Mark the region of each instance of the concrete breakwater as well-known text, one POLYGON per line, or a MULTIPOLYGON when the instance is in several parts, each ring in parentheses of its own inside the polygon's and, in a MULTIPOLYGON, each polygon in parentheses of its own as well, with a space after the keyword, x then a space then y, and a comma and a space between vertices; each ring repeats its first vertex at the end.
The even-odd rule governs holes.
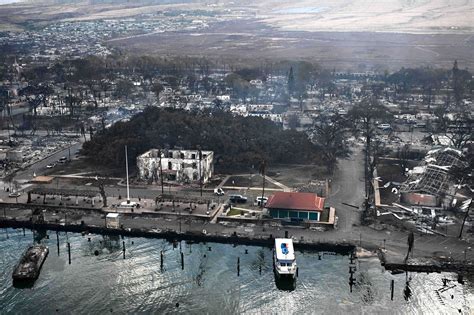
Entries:
MULTIPOLYGON (((161 231, 136 228, 122 229, 117 229, 81 224, 76 224, 34 223, 30 221, 6 219, 0 219, 0 228, 24 228, 38 230, 46 230, 79 233, 88 233, 104 235, 114 235, 126 237, 132 237, 155 238, 164 239, 170 242, 182 241, 206 243, 207 242, 227 244, 269 247, 273 247, 274 243, 274 237, 256 236, 252 237, 244 236, 240 236, 235 234, 227 236, 198 233, 189 231, 180 233, 176 231, 161 231)), ((460 262, 445 262, 433 261, 429 263, 419 263, 413 262, 403 263, 387 261, 384 253, 379 249, 377 253, 382 266, 388 271, 397 272, 404 271, 429 273, 454 272, 461 275, 474 274, 474 265, 460 262)), ((333 243, 317 242, 309 240, 295 240, 294 247, 299 250, 304 250, 326 252, 332 252, 344 255, 352 255, 356 253, 357 245, 350 243, 333 243)))
MULTIPOLYGON (((235 234, 227 236, 198 233, 189 231, 180 233, 176 231, 158 231, 135 228, 123 229, 115 229, 103 227, 84 225, 86 224, 67 224, 41 223, 34 223, 30 221, 23 221, 7 219, 0 219, 0 228, 23 228, 39 230, 46 230, 70 232, 81 233, 89 233, 105 235, 117 235, 131 237, 135 237, 156 238, 165 239, 171 242, 176 241, 210 242, 228 244, 271 247, 274 247, 274 237, 261 237, 257 236, 253 237, 241 236, 235 234)), ((296 240, 294 244, 295 248, 301 250, 326 251, 344 255, 348 255, 356 249, 356 245, 348 243, 333 243, 316 242, 296 240)))
POLYGON ((474 252, 469 250, 471 245, 468 241, 434 235, 416 235, 414 259, 404 261, 407 252, 406 231, 381 231, 365 226, 354 226, 350 229, 310 229, 297 226, 285 226, 273 221, 257 220, 226 221, 215 223, 205 218, 188 215, 121 213, 120 224, 114 228, 106 224, 106 214, 99 209, 51 207, 51 206, 38 207, 16 204, 0 204, 3 209, 3 216, 0 220, 0 227, 25 228, 39 230, 49 230, 133 237, 158 238, 170 241, 209 242, 238 245, 248 245, 272 247, 274 238, 283 237, 293 237, 296 248, 302 250, 335 252, 341 254, 348 255, 358 249, 365 249, 356 253, 361 258, 379 256, 381 264, 385 269, 399 272, 401 270, 428 272, 457 272, 465 274, 474 273, 470 262, 474 261, 474 252))

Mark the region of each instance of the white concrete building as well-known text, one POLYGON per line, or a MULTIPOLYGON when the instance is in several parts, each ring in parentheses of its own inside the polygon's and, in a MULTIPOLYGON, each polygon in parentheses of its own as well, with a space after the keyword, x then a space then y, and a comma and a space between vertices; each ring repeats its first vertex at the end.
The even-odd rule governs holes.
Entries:
POLYGON ((213 173, 213 151, 201 151, 203 157, 200 159, 198 150, 163 150, 160 157, 160 150, 156 149, 152 149, 137 158, 137 163, 140 179, 145 180, 160 181, 160 171, 162 172, 164 181, 175 181, 183 183, 199 182, 200 177, 205 184, 210 179, 213 173), (160 168, 160 160, 161 162, 161 171, 160 168))

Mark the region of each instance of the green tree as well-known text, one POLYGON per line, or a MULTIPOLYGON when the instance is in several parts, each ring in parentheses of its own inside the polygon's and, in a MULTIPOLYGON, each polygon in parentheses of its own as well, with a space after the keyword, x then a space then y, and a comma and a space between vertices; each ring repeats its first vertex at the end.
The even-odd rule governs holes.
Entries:
POLYGON ((290 130, 285 130, 271 121, 256 117, 247 117, 235 116, 230 113, 215 109, 211 110, 190 112, 181 110, 165 109, 149 107, 126 122, 119 122, 102 132, 95 134, 92 140, 85 143, 83 147, 84 154, 88 156, 92 162, 97 164, 119 166, 123 163, 123 145, 128 145, 131 159, 129 165, 135 165, 135 156, 153 148, 193 148, 200 147, 204 150, 212 150, 218 158, 216 167, 225 170, 239 170, 246 169, 250 165, 258 165, 263 158, 269 163, 303 163, 314 162, 319 153, 315 145, 310 142, 305 134, 290 130))
POLYGON ((448 96, 445 102, 437 106, 434 111, 434 115, 436 116, 436 128, 433 127, 432 132, 444 135, 450 141, 450 145, 456 148, 461 149, 467 147, 470 142, 474 140, 474 122, 472 116, 472 114, 461 105, 450 104, 450 99, 448 96))
POLYGON ((345 158, 349 156, 351 151, 350 150, 347 142, 350 131, 350 124, 346 118, 336 113, 329 116, 319 116, 313 127, 311 135, 313 143, 315 143, 321 152, 323 162, 326 168, 328 174, 332 174, 337 166, 337 160, 340 158, 345 158))
POLYGON ((349 112, 349 116, 353 124, 353 130, 355 134, 361 134, 365 140, 365 157, 364 161, 365 167, 365 184, 366 198, 368 198, 371 193, 371 185, 373 178, 373 172, 382 148, 382 143, 379 141, 374 141, 377 131, 377 125, 378 123, 390 121, 391 116, 384 106, 383 107, 375 97, 369 97, 364 99, 353 107, 349 112))
POLYGON ((124 98, 129 98, 129 97, 132 92, 134 88, 134 87, 133 83, 129 80, 125 79, 122 79, 117 82, 115 92, 116 96, 121 98, 126 97, 124 98))
POLYGON ((290 67, 290 70, 289 70, 287 82, 288 94, 290 97, 293 96, 293 95, 295 91, 295 79, 293 71, 293 67, 290 67))

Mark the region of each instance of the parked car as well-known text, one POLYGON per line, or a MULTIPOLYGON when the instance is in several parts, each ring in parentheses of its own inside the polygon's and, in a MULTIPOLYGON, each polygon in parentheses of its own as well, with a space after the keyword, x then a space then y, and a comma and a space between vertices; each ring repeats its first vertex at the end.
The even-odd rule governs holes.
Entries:
POLYGON ((247 201, 247 197, 245 197, 241 195, 230 195, 229 198, 230 202, 235 203, 246 203, 247 201))
POLYGON ((46 164, 46 168, 51 169, 49 168, 54 168, 56 165, 56 163, 51 163, 47 165, 46 164))
POLYGON ((12 198, 16 198, 20 196, 22 194, 19 192, 13 192, 9 193, 8 197, 12 198))
POLYGON ((263 205, 267 205, 266 204, 268 201, 268 197, 262 197, 260 196, 255 199, 254 205, 259 206, 261 206, 263 201, 263 205))
POLYGON ((376 126, 378 127, 378 128, 385 131, 387 130, 391 130, 392 129, 390 124, 383 123, 376 126))
POLYGON ((221 196, 225 194, 225 193, 222 188, 215 188, 214 190, 214 194, 218 196, 221 196))

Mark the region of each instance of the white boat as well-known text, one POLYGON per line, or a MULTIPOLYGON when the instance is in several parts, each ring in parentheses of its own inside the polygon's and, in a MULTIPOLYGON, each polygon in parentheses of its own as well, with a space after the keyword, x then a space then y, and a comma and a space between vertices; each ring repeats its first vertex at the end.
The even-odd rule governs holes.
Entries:
POLYGON ((292 239, 281 238, 277 238, 275 241, 275 245, 273 259, 274 270, 276 275, 281 278, 286 277, 294 279, 297 273, 297 268, 296 259, 294 251, 292 239))

